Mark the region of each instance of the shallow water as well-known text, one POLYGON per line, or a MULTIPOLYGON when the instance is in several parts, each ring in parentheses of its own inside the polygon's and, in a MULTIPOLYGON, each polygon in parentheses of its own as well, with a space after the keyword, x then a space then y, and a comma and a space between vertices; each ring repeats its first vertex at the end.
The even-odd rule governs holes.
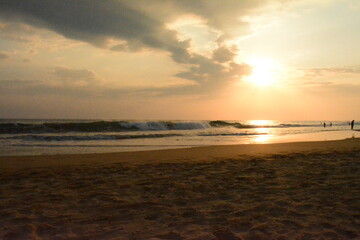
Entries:
POLYGON ((218 145, 268 143, 335 140, 356 137, 360 137, 360 132, 351 131, 347 121, 333 121, 331 128, 328 120, 325 129, 320 121, 301 121, 283 122, 264 120, 244 121, 153 121, 113 120, 109 121, 95 120, 11 120, 1 119, 0 124, 0 155, 6 156, 11 155, 30 155, 53 154, 84 153, 95 153, 152 150, 159 149, 182 148, 201 146, 218 145))

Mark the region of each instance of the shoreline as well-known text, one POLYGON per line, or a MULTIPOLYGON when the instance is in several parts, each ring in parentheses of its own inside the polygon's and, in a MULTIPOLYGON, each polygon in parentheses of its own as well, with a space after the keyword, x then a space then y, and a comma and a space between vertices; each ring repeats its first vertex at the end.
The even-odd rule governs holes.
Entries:
MULTIPOLYGON (((76 138, 76 134, 73 136, 58 136, 63 140, 69 137, 68 141, 63 142, 53 141, 58 137, 50 136, 22 135, 10 137, 10 138, 21 139, 20 142, 2 142, 0 156, 56 155, 73 154, 105 153, 124 152, 131 152, 157 150, 174 149, 201 147, 219 145, 259 144, 283 143, 317 141, 339 140, 349 138, 360 138, 360 131, 342 130, 325 130, 317 132, 309 132, 286 134, 276 134, 271 132, 262 134, 263 130, 259 129, 257 134, 243 135, 237 136, 238 132, 233 136, 213 135, 202 137, 200 133, 195 134, 197 137, 191 137, 185 132, 179 136, 169 137, 141 138, 117 140, 103 140, 85 141, 79 140, 69 141, 72 137, 76 138), (34 140, 38 137, 43 140, 39 142, 34 140), (30 137, 26 140, 22 138, 30 137)), ((80 140, 84 137, 80 133, 80 140)), ((93 135, 89 138, 91 139, 97 135, 93 135)), ((152 135, 153 133, 142 133, 152 135)), ((106 135, 99 137, 105 137, 106 135)))
POLYGON ((111 163, 146 164, 168 162, 170 163, 183 162, 213 161, 217 159, 228 158, 238 158, 250 156, 262 156, 272 154, 304 153, 315 152, 338 152, 360 150, 360 138, 348 138, 350 139, 319 141, 291 142, 279 143, 257 144, 221 145, 206 146, 187 148, 181 148, 127 152, 94 153, 78 154, 35 155, 19 156, 0 156, 0 169, 7 168, 26 168, 37 167, 66 166, 88 164, 107 164, 111 163))

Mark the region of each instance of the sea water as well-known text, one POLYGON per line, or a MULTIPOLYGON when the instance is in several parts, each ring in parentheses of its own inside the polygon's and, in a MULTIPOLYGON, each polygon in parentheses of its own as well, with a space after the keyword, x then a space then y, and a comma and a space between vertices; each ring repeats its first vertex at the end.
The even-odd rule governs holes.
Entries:
MULTIPOLYGON (((360 137, 360 132, 350 130, 349 121, 332 121, 330 127, 330 121, 326 121, 326 128, 321 121, 294 121, 286 122, 263 120, 240 121, 236 120, 232 121, 173 121, 151 120, 56 120, 0 119, 0 156, 21 155, 61 154, 76 153, 91 153, 150 150, 158 149, 181 148, 215 145, 244 144, 304 141, 317 141, 341 139, 356 137, 360 137)), ((359 126, 360 122, 355 122, 355 129, 359 126)))

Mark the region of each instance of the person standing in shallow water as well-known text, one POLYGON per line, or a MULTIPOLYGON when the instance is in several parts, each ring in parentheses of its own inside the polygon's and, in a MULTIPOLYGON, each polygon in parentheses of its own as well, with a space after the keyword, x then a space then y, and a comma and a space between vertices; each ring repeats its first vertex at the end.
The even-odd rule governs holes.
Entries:
POLYGON ((326 127, 326 123, 324 121, 323 125, 324 129, 326 127))
POLYGON ((353 130, 354 124, 354 120, 352 120, 351 123, 351 130, 353 130))

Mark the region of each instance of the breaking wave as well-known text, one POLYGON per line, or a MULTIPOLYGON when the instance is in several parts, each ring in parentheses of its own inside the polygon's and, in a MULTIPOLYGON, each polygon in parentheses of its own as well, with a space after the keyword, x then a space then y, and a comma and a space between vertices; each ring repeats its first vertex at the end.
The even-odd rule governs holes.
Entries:
POLYGON ((6 137, 2 139, 15 139, 29 141, 82 141, 103 140, 120 140, 131 139, 152 138, 158 138, 183 136, 179 134, 150 134, 128 135, 103 135, 100 134, 96 135, 87 136, 71 135, 53 135, 55 136, 49 135, 16 135, 18 136, 6 137))
POLYGON ((231 127, 239 129, 256 128, 281 128, 304 127, 312 127, 319 126, 319 124, 312 123, 307 124, 289 123, 275 123, 272 125, 253 125, 246 122, 228 121, 223 121, 219 120, 213 121, 83 121, 63 122, 45 121, 43 122, 0 122, 0 134, 27 134, 31 133, 35 134, 40 133, 56 133, 79 132, 116 132, 139 131, 151 131, 174 130, 191 130, 213 128, 231 127))
POLYGON ((261 135, 265 135, 268 133, 217 133, 211 134, 213 133, 210 133, 206 134, 199 134, 199 136, 252 136, 261 135))
POLYGON ((0 123, 0 133, 3 134, 26 133, 55 133, 78 132, 114 132, 137 131, 145 131, 168 130, 185 130, 202 129, 211 127, 207 121, 192 122, 152 121, 97 121, 95 122, 55 122, 33 123, 0 123))

